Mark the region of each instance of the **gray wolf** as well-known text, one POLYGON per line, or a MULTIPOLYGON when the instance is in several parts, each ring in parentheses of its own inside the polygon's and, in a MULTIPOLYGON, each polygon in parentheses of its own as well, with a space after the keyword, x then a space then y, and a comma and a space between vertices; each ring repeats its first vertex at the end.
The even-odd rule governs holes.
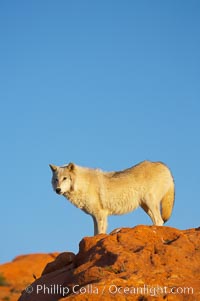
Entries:
POLYGON ((52 186, 56 193, 65 197, 73 204, 88 214, 93 218, 94 226, 94 235, 101 233, 106 233, 107 227, 107 219, 109 215, 118 215, 127 213, 133 211, 139 206, 149 215, 154 225, 160 226, 170 218, 172 212, 174 201, 174 194, 175 190, 173 177, 168 167, 161 162, 156 162, 144 161, 132 167, 121 171, 111 172, 104 172, 99 169, 93 169, 79 166, 73 163, 59 167, 51 164, 50 167, 53 173, 52 180, 52 186))

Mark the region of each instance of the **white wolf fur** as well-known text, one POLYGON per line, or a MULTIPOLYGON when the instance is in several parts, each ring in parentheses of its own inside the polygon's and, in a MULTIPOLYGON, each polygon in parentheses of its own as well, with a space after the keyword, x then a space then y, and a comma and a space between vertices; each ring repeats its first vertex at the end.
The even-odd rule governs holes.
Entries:
POLYGON ((174 182, 170 171, 167 166, 160 162, 156 162, 144 161, 130 168, 116 172, 104 172, 98 169, 85 168, 72 163, 61 167, 53 165, 50 165, 53 174, 52 181, 53 189, 59 194, 63 195, 77 207, 81 209, 86 213, 92 216, 94 224, 94 235, 101 233, 106 233, 107 225, 107 217, 110 215, 118 215, 127 213, 141 206, 150 217, 153 223, 160 226, 170 218, 172 212, 174 201, 174 182), (160 206, 162 209, 160 214, 160 206))

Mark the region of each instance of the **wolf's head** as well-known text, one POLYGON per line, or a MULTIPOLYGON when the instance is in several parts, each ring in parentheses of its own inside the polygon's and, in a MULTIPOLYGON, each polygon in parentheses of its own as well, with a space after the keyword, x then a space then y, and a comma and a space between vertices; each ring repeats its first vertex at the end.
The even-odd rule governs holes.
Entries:
POLYGON ((53 188, 57 194, 64 195, 69 192, 73 190, 73 176, 75 168, 75 164, 71 163, 67 164, 69 165, 61 166, 62 167, 56 166, 51 164, 49 165, 51 169, 53 174, 52 177, 52 184, 53 188))

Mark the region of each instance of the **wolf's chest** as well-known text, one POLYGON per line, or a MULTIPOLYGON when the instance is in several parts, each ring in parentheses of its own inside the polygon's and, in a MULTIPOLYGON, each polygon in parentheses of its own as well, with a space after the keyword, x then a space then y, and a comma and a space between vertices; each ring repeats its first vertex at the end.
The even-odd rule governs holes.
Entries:
POLYGON ((86 210, 87 204, 87 195, 80 191, 76 191, 78 192, 72 192, 67 194, 66 196, 69 201, 78 208, 83 210, 86 211, 88 210, 86 210))

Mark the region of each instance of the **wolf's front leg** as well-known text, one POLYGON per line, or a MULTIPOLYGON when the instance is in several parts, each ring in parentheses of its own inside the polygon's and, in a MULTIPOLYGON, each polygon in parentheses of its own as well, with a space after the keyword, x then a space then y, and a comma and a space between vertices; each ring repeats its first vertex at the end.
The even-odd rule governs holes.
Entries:
POLYGON ((93 217, 94 227, 94 235, 96 235, 102 233, 106 233, 107 227, 107 214, 103 211, 101 211, 99 212, 93 216, 91 217, 93 217))
POLYGON ((98 228, 97 221, 95 217, 95 216, 92 215, 94 226, 94 236, 98 234, 98 228))

